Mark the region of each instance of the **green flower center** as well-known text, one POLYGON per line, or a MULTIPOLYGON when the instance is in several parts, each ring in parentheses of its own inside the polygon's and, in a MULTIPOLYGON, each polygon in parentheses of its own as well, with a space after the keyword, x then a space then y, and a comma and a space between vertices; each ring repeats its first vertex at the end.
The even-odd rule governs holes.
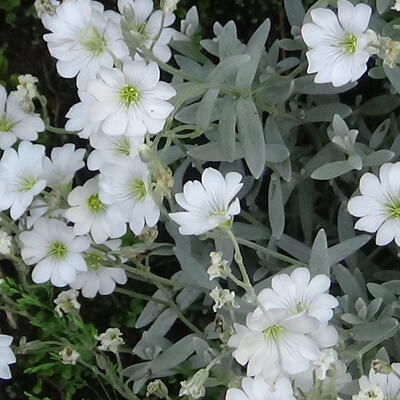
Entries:
POLYGON ((98 253, 92 252, 93 253, 89 253, 85 256, 85 260, 87 265, 90 269, 95 270, 96 270, 103 266, 102 265, 103 259, 98 253))
POLYGON ((343 42, 340 43, 340 45, 344 50, 347 54, 353 54, 356 52, 358 39, 357 36, 351 33, 348 33, 345 38, 343 42))
POLYGON ((119 140, 113 150, 114 152, 115 153, 119 155, 129 156, 130 154, 130 142, 128 138, 123 138, 119 140))
POLYGON ((300 313, 308 308, 306 304, 302 302, 298 302, 291 310, 292 315, 293 314, 297 314, 300 313))
POLYGON ((137 178, 133 180, 133 182, 131 184, 130 191, 137 199, 142 200, 146 197, 147 193, 146 185, 144 181, 140 179, 137 178))
POLYGON ((106 47, 106 43, 104 37, 100 35, 98 31, 93 27, 90 27, 85 33, 83 39, 81 40, 81 44, 88 50, 96 56, 104 52, 106 47))
POLYGON ((66 247, 63 242, 58 241, 54 241, 50 246, 48 254, 51 257, 58 260, 62 259, 66 257, 68 251, 66 247))
POLYGON ((396 219, 400 218, 400 200, 399 202, 395 202, 391 204, 387 205, 387 213, 390 218, 396 219))
POLYGON ((130 85, 126 84, 125 84, 123 88, 121 89, 120 94, 120 98, 123 104, 128 107, 133 104, 136 103, 138 99, 140 94, 138 90, 134 87, 130 85))
POLYGON ((87 199, 87 203, 88 207, 92 213, 100 213, 104 211, 105 207, 104 205, 99 198, 99 197, 98 193, 96 193, 92 195, 87 199))
POLYGON ((285 330, 285 329, 283 326, 279 325, 273 325, 263 331, 264 335, 266 338, 275 340, 279 338, 285 330))
POLYGON ((22 176, 24 177, 21 177, 18 184, 18 188, 19 192, 23 192, 23 193, 27 192, 33 188, 37 182, 37 179, 33 177, 26 176, 22 176))
POLYGON ((14 124, 8 119, 4 116, 3 115, 0 119, 0 132, 7 132, 11 131, 12 128, 14 124))

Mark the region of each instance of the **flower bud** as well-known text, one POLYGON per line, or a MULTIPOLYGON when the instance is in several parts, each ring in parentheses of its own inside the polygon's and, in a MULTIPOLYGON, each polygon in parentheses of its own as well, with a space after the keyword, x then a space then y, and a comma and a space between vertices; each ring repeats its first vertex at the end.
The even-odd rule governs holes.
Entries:
POLYGON ((196 374, 189 379, 181 382, 181 388, 178 396, 182 396, 186 395, 194 399, 198 399, 205 396, 205 389, 204 385, 207 379, 208 379, 209 373, 207 369, 202 369, 198 371, 197 370, 196 374))
POLYGON ((77 361, 79 357, 79 353, 73 349, 69 347, 66 347, 61 351, 57 354, 61 357, 61 361, 63 364, 76 365, 77 361))
POLYGON ((55 311, 60 318, 63 317, 64 314, 73 313, 76 311, 79 311, 81 306, 77 299, 79 292, 74 289, 72 289, 65 291, 61 292, 54 301, 55 305, 56 303, 55 311))
POLYGON ((160 399, 167 398, 168 394, 168 390, 166 386, 160 379, 156 379, 148 384, 147 387, 146 397, 150 397, 152 395, 160 399))

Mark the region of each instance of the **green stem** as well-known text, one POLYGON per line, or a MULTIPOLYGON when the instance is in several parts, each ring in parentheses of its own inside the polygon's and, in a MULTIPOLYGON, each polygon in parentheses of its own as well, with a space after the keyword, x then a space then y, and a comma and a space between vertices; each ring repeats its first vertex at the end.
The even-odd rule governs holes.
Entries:
POLYGON ((291 264, 296 265, 307 267, 308 267, 308 265, 298 260, 288 256, 286 256, 270 249, 252 242, 245 239, 239 238, 237 238, 237 242, 245 246, 264 253, 272 257, 291 264))
POLYGON ((117 288, 116 287, 115 292, 123 294, 133 298, 149 301, 163 305, 168 306, 169 306, 169 303, 165 301, 157 299, 153 297, 145 295, 128 290, 121 288, 117 288))

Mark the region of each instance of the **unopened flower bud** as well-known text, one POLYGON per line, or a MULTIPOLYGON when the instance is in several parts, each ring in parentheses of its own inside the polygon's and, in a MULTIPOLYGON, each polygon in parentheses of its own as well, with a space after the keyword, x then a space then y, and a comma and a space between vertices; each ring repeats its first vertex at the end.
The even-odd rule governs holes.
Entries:
POLYGON ((71 289, 66 291, 61 292, 54 301, 56 305, 55 310, 57 314, 60 318, 65 314, 72 313, 76 311, 79 311, 81 306, 77 299, 79 292, 74 289, 71 289))
POLYGON ((175 11, 177 7, 177 5, 180 0, 163 0, 162 3, 162 10, 166 13, 171 13, 175 11))
POLYGON ((207 270, 208 276, 209 274, 210 280, 217 278, 225 278, 231 273, 231 269, 228 265, 228 261, 223 259, 222 256, 223 256, 221 252, 211 252, 210 255, 211 260, 211 264, 207 270))
POLYGON ((181 382, 181 388, 178 396, 182 396, 186 395, 194 399, 198 399, 205 396, 205 389, 204 385, 207 379, 208 379, 209 373, 207 369, 200 369, 195 375, 189 379, 181 382))
POLYGON ((373 360, 371 363, 371 367, 374 371, 376 373, 385 374, 389 374, 393 372, 391 365, 381 360, 373 360))
POLYGON ((154 242, 157 238, 158 234, 158 231, 157 226, 151 227, 145 226, 142 231, 140 235, 139 234, 139 239, 143 241, 146 244, 150 244, 154 242))
POLYGON ((27 75, 22 75, 18 77, 19 84, 17 87, 17 93, 19 97, 20 101, 19 101, 21 106, 24 111, 30 113, 34 112, 35 107, 32 100, 36 97, 37 93, 36 85, 38 81, 38 79, 30 74, 25 74, 27 75))
POLYGON ((153 153, 152 149, 146 144, 143 143, 138 146, 138 152, 140 157, 143 162, 147 163, 152 160, 153 153))
POLYGON ((10 235, 3 231, 0 231, 0 253, 4 255, 7 255, 11 253, 12 239, 10 235))
POLYGON ((168 395, 168 390, 166 386, 160 379, 156 379, 148 384, 147 386, 146 397, 150 397, 152 395, 160 399, 165 399, 168 395))
POLYGON ((59 1, 55 0, 35 0, 34 5, 37 14, 39 18, 41 18, 45 15, 55 16, 57 6, 60 4, 59 1))
POLYGON ((104 351, 110 351, 117 354, 118 348, 120 345, 124 344, 124 340, 122 339, 122 335, 121 331, 117 328, 109 328, 104 332, 95 338, 101 342, 100 346, 98 346, 98 349, 104 351))
POLYGON ((79 353, 73 349, 69 347, 67 347, 58 353, 61 358, 61 361, 63 364, 76 365, 77 361, 79 357, 79 353))
POLYGON ((169 196, 173 187, 174 183, 173 177, 171 169, 167 167, 168 168, 162 168, 158 169, 154 175, 155 183, 155 191, 162 197, 169 196))
POLYGON ((234 302, 235 297, 235 293, 226 289, 221 289, 217 287, 210 292, 210 296, 214 301, 215 303, 213 307, 213 311, 216 312, 224 306, 225 304, 230 303, 235 307, 237 307, 234 302))

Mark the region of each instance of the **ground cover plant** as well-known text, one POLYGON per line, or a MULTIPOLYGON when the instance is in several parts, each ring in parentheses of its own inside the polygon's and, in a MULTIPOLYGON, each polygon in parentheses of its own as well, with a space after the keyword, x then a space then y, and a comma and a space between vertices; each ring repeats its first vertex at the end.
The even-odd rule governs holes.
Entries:
MULTIPOLYGON (((2 399, 53 400, 136 399, 317 400, 400 400, 400 274, 399 270, 400 222, 400 147, 398 109, 400 105, 400 2, 396 1, 319 0, 315 3, 298 0, 274 2, 279 19, 259 14, 260 24, 248 27, 248 37, 240 40, 235 22, 203 22, 209 2, 189 7, 175 0, 120 0, 105 4, 91 0, 35 0, 33 8, 45 31, 43 40, 54 62, 43 80, 29 74, 3 78, 0 93, 0 393, 2 399), (66 93, 46 89, 53 78, 65 83, 66 93), (71 102, 64 119, 59 117, 58 97, 71 102), (204 25, 212 25, 212 33, 205 35, 204 25)), ((18 26, 18 1, 9 1, 2 7, 10 13, 7 24, 18 26)))

